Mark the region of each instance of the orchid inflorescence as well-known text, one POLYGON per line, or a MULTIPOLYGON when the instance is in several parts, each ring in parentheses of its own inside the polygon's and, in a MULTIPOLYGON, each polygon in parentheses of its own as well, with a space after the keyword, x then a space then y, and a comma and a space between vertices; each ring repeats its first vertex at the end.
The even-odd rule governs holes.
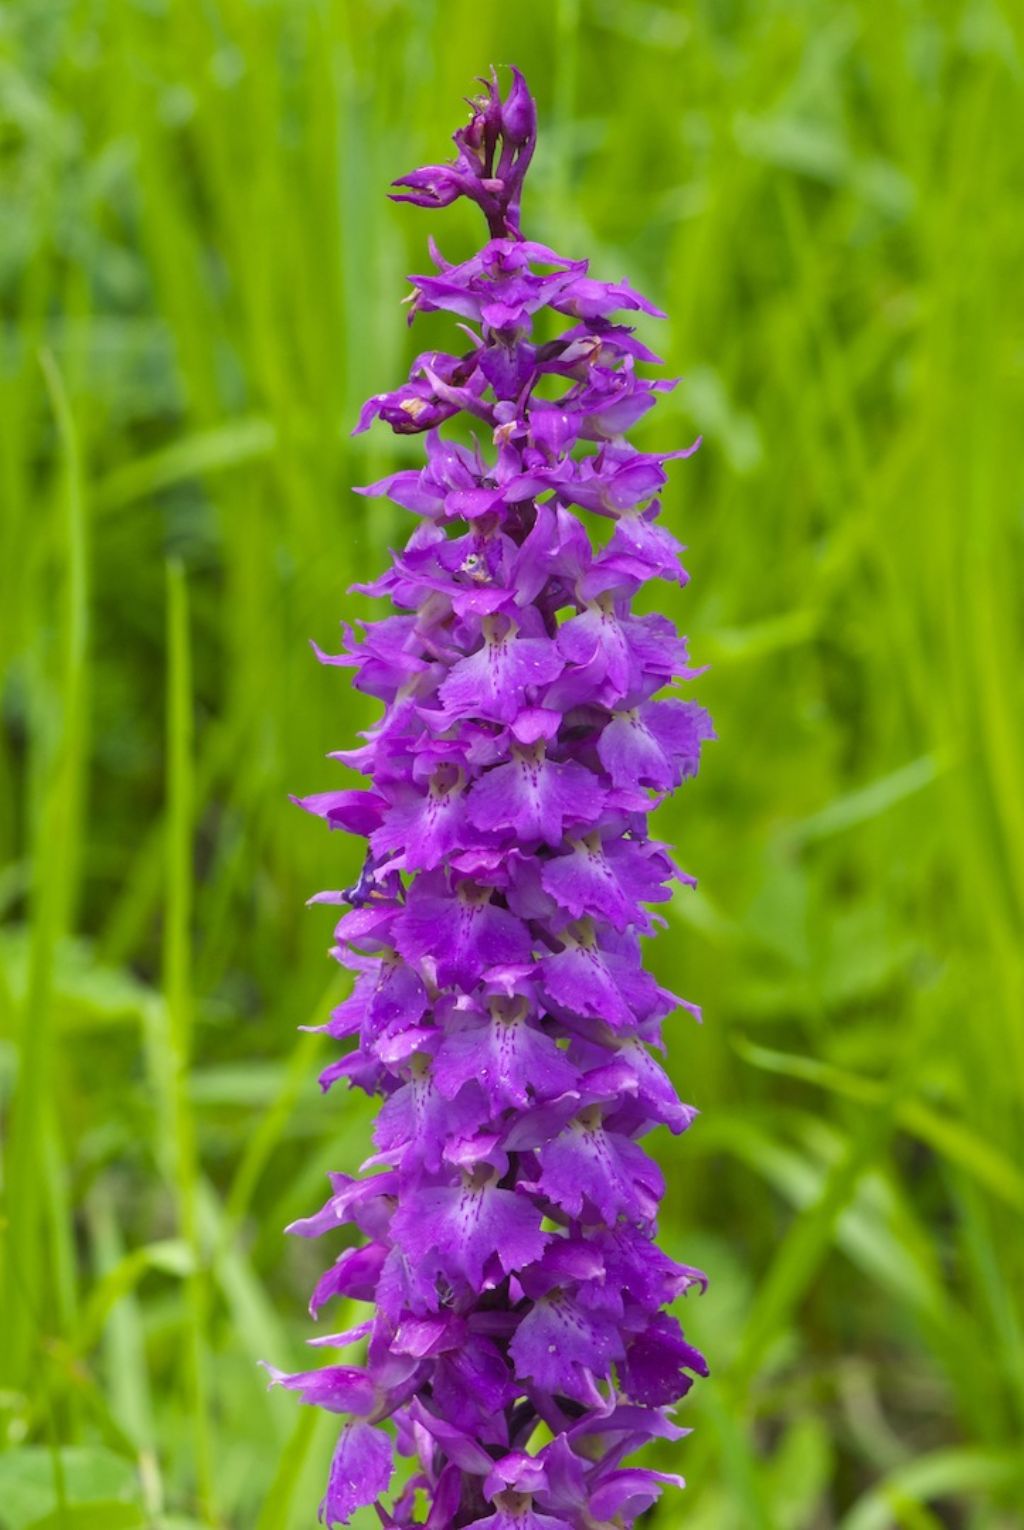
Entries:
POLYGON ((637 1140, 658 1123, 682 1133, 694 1118, 655 1059, 664 1018, 682 1004, 642 967, 640 941, 659 922, 645 906, 667 902, 672 879, 691 882, 647 831, 650 810, 697 767, 710 720, 696 703, 659 692, 691 675, 684 642, 664 615, 632 613, 633 597, 652 580, 685 581, 678 542, 657 522, 666 461, 692 452, 637 452, 624 436, 671 384, 637 374, 656 358, 615 314, 658 312, 626 283, 606 283, 519 232, 519 197, 536 138, 535 104, 518 70, 504 98, 493 75, 460 132, 454 163, 420 169, 398 181, 397 199, 437 208, 465 196, 482 207, 491 237, 479 254, 453 267, 432 247, 437 274, 413 277, 412 314, 442 310, 458 315, 471 342, 464 354, 422 353, 403 387, 368 401, 357 429, 381 418, 400 434, 425 433, 426 466, 400 471, 360 492, 387 497, 419 518, 406 547, 363 593, 390 599, 397 613, 348 633, 344 653, 320 659, 354 669, 356 688, 383 701, 384 715, 342 759, 369 778, 369 789, 331 791, 301 800, 304 807, 369 842, 358 885, 320 898, 345 903, 333 955, 358 976, 324 1029, 357 1045, 322 1075, 383 1096, 365 1179, 336 1174, 324 1209, 290 1230, 315 1236, 347 1224, 358 1232, 315 1287, 313 1314, 338 1295, 373 1304, 371 1317, 315 1344, 340 1348, 368 1339, 366 1362, 273 1377, 311 1402, 346 1416, 320 1515, 330 1525, 373 1503, 383 1526, 464 1530, 622 1530, 679 1479, 623 1463, 642 1444, 681 1436, 670 1410, 707 1366, 665 1306, 705 1279, 654 1243, 664 1178, 637 1140), (534 316, 544 309, 569 323, 555 340, 532 340, 534 316), (458 415, 472 420, 486 446, 449 439, 440 428, 458 415), (394 1443, 415 1462, 390 1509, 394 1443))

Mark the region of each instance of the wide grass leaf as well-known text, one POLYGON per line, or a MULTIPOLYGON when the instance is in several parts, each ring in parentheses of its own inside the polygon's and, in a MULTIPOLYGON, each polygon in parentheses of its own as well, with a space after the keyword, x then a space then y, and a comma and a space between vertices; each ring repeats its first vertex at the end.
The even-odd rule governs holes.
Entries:
POLYGON ((86 1530, 86 1524, 100 1530, 103 1519, 82 1520, 72 1518, 73 1513, 111 1512, 111 1530, 131 1527, 143 1522, 138 1504, 139 1486, 134 1464, 108 1450, 97 1447, 67 1447, 61 1450, 58 1459, 44 1446, 25 1446, 0 1455, 0 1525, 5 1530, 40 1530, 43 1525, 61 1526, 62 1495, 68 1524, 78 1530, 86 1530), (62 1479, 63 1495, 58 1490, 58 1479, 62 1479))
POLYGON ((893 1522, 893 1514, 903 1500, 922 1505, 937 1499, 964 1496, 977 1504, 979 1494, 990 1492, 1024 1494, 1024 1462, 1019 1453, 1006 1453, 965 1448, 944 1450, 925 1455, 893 1472, 860 1499, 840 1522, 839 1530, 888 1530, 893 1522))

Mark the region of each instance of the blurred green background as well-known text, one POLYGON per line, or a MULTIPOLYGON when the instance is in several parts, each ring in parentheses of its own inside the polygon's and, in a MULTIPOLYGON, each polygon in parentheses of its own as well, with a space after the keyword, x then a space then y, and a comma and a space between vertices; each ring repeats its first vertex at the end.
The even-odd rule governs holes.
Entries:
POLYGON ((715 1369, 684 1409, 695 1434, 673 1456, 691 1485, 649 1518, 658 1530, 870 1530, 1024 1526, 1024 790, 1022 649, 1024 340, 1024 12, 1011 0, 546 0, 503 6, 443 0, 17 0, 0 14, 0 468, 2 475, 0 825, 0 1064, 5 1130, 0 1438, 0 1523, 4 1530, 311 1526, 336 1425, 266 1389, 256 1360, 303 1364, 307 1290, 327 1250, 282 1238, 282 1225, 320 1204, 327 1168, 351 1168, 366 1151, 370 1110, 362 1096, 317 1095, 318 1023, 344 980, 324 958, 333 916, 303 899, 351 880, 356 850, 286 803, 340 779, 324 752, 347 745, 373 712, 307 649, 366 608, 345 586, 379 568, 409 520, 348 490, 416 457, 417 442, 347 435, 363 396, 398 384, 414 351, 451 335, 444 319, 409 335, 399 300, 432 232, 455 258, 480 240, 473 212, 420 213, 385 200, 390 178, 445 152, 473 78, 494 60, 523 66, 539 98, 543 135, 524 204, 527 232, 651 293, 671 319, 643 330, 685 380, 639 435, 664 450, 705 433, 698 459, 674 468, 667 520, 688 545, 693 584, 678 603, 721 738, 660 824, 702 886, 677 902, 651 960, 669 984, 705 1005, 705 1027, 674 1021, 672 1069, 703 1117, 685 1140, 653 1139, 669 1177, 664 1243, 711 1273, 711 1292, 682 1313, 715 1369))

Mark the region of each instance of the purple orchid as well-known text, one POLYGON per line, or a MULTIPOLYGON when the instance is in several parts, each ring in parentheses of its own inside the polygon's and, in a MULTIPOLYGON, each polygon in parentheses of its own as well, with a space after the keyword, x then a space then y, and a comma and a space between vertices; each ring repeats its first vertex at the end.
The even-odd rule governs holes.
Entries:
POLYGON ((707 1366, 665 1307, 705 1279, 654 1244, 663 1177, 638 1140, 659 1123, 681 1133, 694 1118, 655 1059, 664 1018, 684 1004, 643 969, 641 947, 674 880, 690 882, 647 829, 650 810, 696 768, 711 722, 698 704, 661 692, 692 675, 683 641, 663 615, 633 613, 633 597, 651 580, 684 581, 677 543, 657 521, 667 462, 690 452, 639 453, 624 435, 669 385, 640 378, 636 366, 657 361, 618 315, 658 312, 625 283, 606 283, 519 232, 519 203, 537 131, 534 102, 519 71, 503 99, 493 76, 456 138, 456 161, 401 177, 396 199, 437 208, 465 195, 484 211, 492 238, 473 259, 413 279, 413 310, 454 313, 472 342, 464 355, 420 354, 404 387, 369 400, 357 429, 379 417, 401 434, 425 433, 426 463, 359 492, 387 496, 418 517, 410 541, 366 592, 391 599, 395 614, 346 634, 342 654, 320 660, 353 668, 355 686, 385 703, 382 718, 341 759, 369 778, 369 789, 320 793, 300 805, 368 842, 357 886, 319 899, 345 904, 333 955, 355 974, 354 989, 323 1029, 355 1045, 323 1074, 383 1097, 363 1180, 336 1175, 324 1209, 290 1229, 306 1237, 347 1226, 350 1238, 313 1292, 314 1313, 340 1295, 373 1305, 364 1322, 314 1343, 339 1348, 366 1340, 366 1361, 271 1379, 346 1417, 320 1516, 330 1526, 372 1503, 383 1525, 398 1530, 624 1530, 677 1478, 622 1464, 639 1446, 681 1436, 670 1410, 707 1366), (543 309, 573 321, 557 340, 535 340, 532 319, 543 309), (460 413, 487 445, 448 440, 439 427, 460 413), (389 1508, 394 1444, 414 1464, 389 1508))

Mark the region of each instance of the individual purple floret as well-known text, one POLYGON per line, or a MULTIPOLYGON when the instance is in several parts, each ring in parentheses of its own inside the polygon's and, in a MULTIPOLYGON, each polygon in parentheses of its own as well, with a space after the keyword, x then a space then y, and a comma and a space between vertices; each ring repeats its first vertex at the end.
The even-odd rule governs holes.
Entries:
POLYGON ((663 1176, 638 1141, 658 1123, 682 1133, 694 1119, 656 1059, 664 1019, 684 1004, 643 968, 641 939, 664 921, 651 911, 684 876, 647 828, 651 809, 695 770, 711 727, 704 709, 665 690, 693 675, 684 643, 665 616, 633 612, 634 596, 652 580, 684 581, 677 542, 657 519, 667 463, 692 451, 643 454, 625 436, 670 384, 640 377, 637 367, 655 361, 620 315, 658 312, 625 283, 606 283, 519 232, 519 200, 536 133, 535 105, 518 70, 503 99, 493 76, 456 138, 457 159, 401 178, 396 199, 439 208, 464 195, 482 207, 492 238, 472 260, 415 278, 412 311, 447 310, 471 340, 463 355, 420 354, 407 385, 369 400, 357 429, 379 417, 401 434, 425 432, 425 466, 397 472, 360 493, 389 497, 417 517, 410 541, 366 592, 390 600, 394 614, 346 633, 342 654, 321 661, 352 668, 355 686, 385 703, 363 746, 338 755, 370 783, 303 799, 301 806, 368 842, 358 885, 320 899, 345 904, 333 953, 356 981, 324 1029, 353 1046, 323 1074, 384 1098, 361 1180, 335 1174, 326 1206, 290 1230, 307 1237, 346 1227, 346 1243, 313 1292, 313 1315, 340 1296, 369 1304, 364 1322, 314 1343, 339 1349, 366 1341, 366 1361, 272 1379, 345 1418, 320 1516, 333 1526, 369 1504, 393 1530, 626 1530, 676 1478, 625 1463, 640 1446, 682 1436, 671 1409, 707 1366, 666 1307, 705 1278, 655 1245, 663 1176), (568 321, 558 339, 534 338, 534 316, 545 310, 568 321), (413 1462, 390 1501, 395 1449, 413 1462), (459 441, 441 428, 459 414, 472 425, 459 441))

